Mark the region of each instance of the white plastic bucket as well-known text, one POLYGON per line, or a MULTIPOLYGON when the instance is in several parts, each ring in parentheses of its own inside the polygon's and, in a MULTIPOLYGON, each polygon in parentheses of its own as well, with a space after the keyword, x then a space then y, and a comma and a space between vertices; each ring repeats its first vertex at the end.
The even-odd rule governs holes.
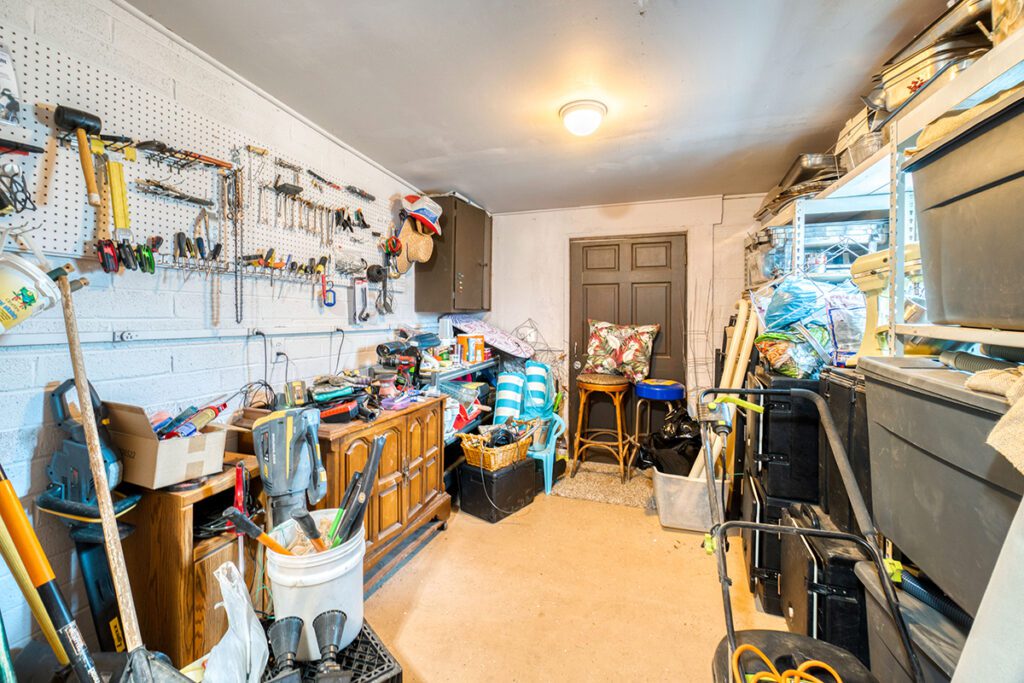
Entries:
POLYGON ((10 254, 0 254, 0 334, 8 330, 59 302, 59 291, 51 279, 39 267, 16 255, 10 254))
MULTIPOLYGON (((335 609, 344 611, 347 616, 340 647, 345 647, 355 639, 361 629, 363 618, 363 562, 366 542, 359 532, 355 537, 336 548, 323 552, 313 552, 300 556, 287 556, 267 550, 267 575, 271 584, 275 618, 298 616, 305 622, 297 659, 304 661, 319 660, 319 652, 312 624, 316 616, 325 611, 335 609)), ((298 530, 293 520, 274 528, 270 535, 287 548, 295 541, 298 530)), ((334 519, 337 509, 310 512, 317 525, 324 518, 334 519)))

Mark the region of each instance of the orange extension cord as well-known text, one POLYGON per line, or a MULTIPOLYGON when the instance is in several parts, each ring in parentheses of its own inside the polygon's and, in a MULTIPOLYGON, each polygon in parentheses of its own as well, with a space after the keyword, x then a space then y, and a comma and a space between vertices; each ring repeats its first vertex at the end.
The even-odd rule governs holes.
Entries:
POLYGON ((736 683, 747 683, 746 679, 740 674, 739 661, 741 655, 746 652, 751 652, 760 658, 768 668, 768 670, 754 674, 749 683, 765 682, 770 683, 823 683, 820 679, 807 672, 816 668, 825 670, 835 679, 836 683, 842 683, 842 679, 836 671, 826 663, 815 660, 809 660, 803 663, 796 669, 790 669, 780 673, 763 652, 752 645, 746 644, 739 646, 732 655, 732 671, 736 683))

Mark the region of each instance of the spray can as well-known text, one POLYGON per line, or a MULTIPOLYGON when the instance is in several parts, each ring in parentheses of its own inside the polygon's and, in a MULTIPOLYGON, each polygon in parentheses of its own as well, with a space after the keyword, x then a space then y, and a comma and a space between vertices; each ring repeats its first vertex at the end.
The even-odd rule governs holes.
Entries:
POLYGON ((172 438, 174 429, 175 430, 199 411, 195 406, 190 406, 169 421, 164 424, 155 430, 158 436, 162 439, 172 438))
POLYGON ((7 331, 19 324, 55 305, 60 299, 59 291, 49 275, 38 267, 20 256, 12 254, 0 254, 0 334, 7 331))

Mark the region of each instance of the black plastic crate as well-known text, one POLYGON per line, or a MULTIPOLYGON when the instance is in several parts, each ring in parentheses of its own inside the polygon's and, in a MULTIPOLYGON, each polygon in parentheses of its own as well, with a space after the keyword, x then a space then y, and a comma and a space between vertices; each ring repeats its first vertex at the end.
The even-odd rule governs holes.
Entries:
POLYGON ((536 470, 533 458, 528 458, 504 468, 492 472, 464 463, 459 466, 460 510, 491 523, 495 523, 521 509, 532 502, 536 494, 536 470))
MULTIPOLYGON (((746 439, 746 469, 760 480, 766 493, 771 496, 814 503, 819 501, 819 447, 818 442, 819 420, 816 408, 807 399, 782 396, 751 397, 765 407, 762 415, 748 411, 749 424, 746 439)), ((799 380, 768 372, 759 366, 748 378, 748 387, 771 389, 789 389, 798 388, 818 392, 818 380, 799 380)))
MULTIPOLYGON (((749 589, 760 598, 765 611, 771 614, 782 615, 782 605, 779 593, 778 579, 782 569, 781 558, 781 535, 747 529, 742 529, 741 536, 748 575, 749 589)), ((784 510, 796 501, 778 498, 766 495, 759 480, 747 474, 742 478, 742 504, 743 520, 771 524, 779 524, 784 510)))
MULTIPOLYGON (((869 559, 864 551, 851 543, 824 538, 786 535, 781 539, 782 567, 779 586, 782 600, 783 613, 790 631, 805 634, 845 649, 869 666, 866 608, 864 590, 854 571, 856 563, 869 559)), ((803 528, 818 528, 830 531, 838 530, 818 506, 802 504, 790 506, 784 513, 781 524, 803 528)))
MULTIPOLYGON (((867 407, 864 380, 862 374, 852 369, 828 368, 821 373, 819 392, 827 402, 858 484, 859 489, 869 509, 872 503, 867 407)), ((834 455, 823 430, 819 432, 819 487, 821 494, 821 506, 839 530, 859 534, 859 528, 853 515, 848 494, 836 466, 834 455)))
MULTIPOLYGON (((352 683, 403 683, 403 670, 400 664, 387 649, 368 623, 364 620, 361 630, 354 641, 339 654, 338 661, 344 671, 352 672, 352 683)), ((303 681, 314 681, 318 662, 314 661, 304 664, 303 673, 303 681)), ((309 624, 304 628, 312 628, 309 624)))

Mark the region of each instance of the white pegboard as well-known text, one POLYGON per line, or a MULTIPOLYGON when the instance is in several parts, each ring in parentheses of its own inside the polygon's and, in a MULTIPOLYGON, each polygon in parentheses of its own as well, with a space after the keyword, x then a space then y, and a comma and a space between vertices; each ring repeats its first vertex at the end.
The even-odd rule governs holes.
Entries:
MULTIPOLYGON (((382 261, 375 232, 385 235, 394 218, 388 197, 372 201, 315 182, 302 159, 293 158, 235 130, 185 108, 178 103, 37 41, 34 37, 6 28, 0 28, 0 46, 11 54, 21 95, 21 127, 0 126, 0 137, 44 147, 46 153, 14 157, 21 165, 38 209, 0 218, 0 229, 20 225, 32 226, 32 237, 46 254, 73 257, 93 257, 96 239, 113 237, 106 192, 102 210, 88 205, 76 148, 58 141, 48 106, 62 105, 96 114, 102 121, 102 133, 127 136, 136 141, 157 140, 172 147, 221 159, 240 165, 246 208, 242 215, 242 254, 263 253, 272 246, 281 260, 290 255, 300 263, 326 255, 334 262, 366 260, 369 264, 382 261), (370 228, 348 233, 335 226, 331 243, 322 245, 320 236, 275 219, 273 191, 263 190, 263 221, 259 221, 259 186, 271 185, 279 172, 282 181, 302 186, 304 199, 332 208, 361 209, 370 228), (293 173, 276 165, 276 158, 303 168, 297 179, 293 173), (248 153, 248 145, 269 150, 265 158, 248 153)), ((130 220, 134 241, 141 242, 157 234, 165 240, 161 252, 166 259, 173 250, 173 236, 181 230, 190 236, 200 207, 173 199, 144 194, 136 189, 135 180, 154 179, 173 185, 188 194, 212 200, 216 206, 209 209, 211 243, 223 244, 218 270, 229 270, 234 251, 231 222, 222 220, 217 169, 200 163, 178 171, 139 152, 134 162, 115 152, 108 153, 111 160, 122 162, 128 189, 130 220)), ((349 183, 326 170, 313 167, 313 171, 342 187, 349 183)), ((144 273, 128 271, 125 277, 148 277, 144 273)), ((250 271, 249 275, 271 274, 250 271)))

